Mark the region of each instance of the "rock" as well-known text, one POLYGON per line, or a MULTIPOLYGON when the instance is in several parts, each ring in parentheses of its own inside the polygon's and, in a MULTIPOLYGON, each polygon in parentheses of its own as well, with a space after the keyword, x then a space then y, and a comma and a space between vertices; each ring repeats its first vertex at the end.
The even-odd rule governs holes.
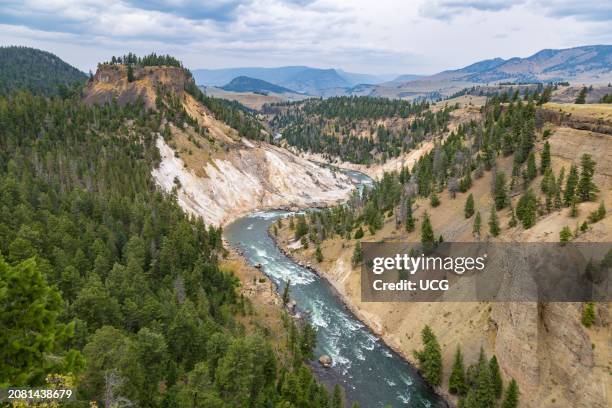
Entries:
POLYGON ((294 300, 290 300, 287 304, 287 309, 292 312, 294 312, 296 308, 297 305, 295 301, 294 300))
POLYGON ((262 264, 260 263, 259 263, 255 265, 255 268, 260 269, 262 268, 262 264))
POLYGON ((332 363, 332 358, 328 355, 321 355, 319 358, 319 363, 323 366, 327 368, 331 367, 332 363))

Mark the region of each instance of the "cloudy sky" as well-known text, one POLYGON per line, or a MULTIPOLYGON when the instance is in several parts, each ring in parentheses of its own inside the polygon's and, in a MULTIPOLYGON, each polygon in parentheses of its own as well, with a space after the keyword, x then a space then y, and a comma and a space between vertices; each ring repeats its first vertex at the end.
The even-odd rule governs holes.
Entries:
POLYGON ((131 51, 141 54, 153 52, 176 55, 190 68, 216 68, 242 66, 306 65, 320 67, 334 67, 362 73, 410 73, 427 74, 467 65, 478 60, 496 57, 528 56, 543 48, 562 48, 591 44, 612 44, 612 0, 266 0, 80 0, 38 0, 24 1, 0 0, 0 45, 26 45, 50 51, 83 70, 95 69, 97 62, 131 51))

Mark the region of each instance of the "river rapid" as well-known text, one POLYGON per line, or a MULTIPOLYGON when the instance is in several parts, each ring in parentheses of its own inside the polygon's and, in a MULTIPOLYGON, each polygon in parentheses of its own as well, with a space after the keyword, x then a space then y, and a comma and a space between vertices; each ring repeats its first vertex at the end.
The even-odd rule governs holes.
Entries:
MULTIPOLYGON (((423 381, 414 368, 388 347, 351 313, 337 296, 329 282, 307 269, 299 265, 282 253, 268 234, 268 227, 278 219, 290 215, 288 211, 268 211, 255 213, 237 220, 225 228, 225 237, 231 246, 240 249, 249 264, 254 265, 261 264, 262 271, 282 290, 287 281, 291 281, 290 296, 295 301, 300 312, 305 315, 317 329, 317 344, 314 357, 327 354, 334 360, 331 368, 323 368, 316 362, 312 364, 318 379, 329 385, 340 384, 344 389, 348 404, 358 401, 362 408, 379 407, 446 407, 446 403, 423 381)), ((366 176, 357 172, 345 171, 360 187, 372 181, 366 176)))

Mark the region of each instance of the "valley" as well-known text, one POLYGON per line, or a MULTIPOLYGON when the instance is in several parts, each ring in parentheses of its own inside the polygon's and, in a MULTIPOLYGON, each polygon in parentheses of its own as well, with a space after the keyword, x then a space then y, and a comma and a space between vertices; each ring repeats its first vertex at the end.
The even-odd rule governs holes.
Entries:
MULTIPOLYGON (((56 375, 77 388, 79 403, 105 406, 274 407, 400 407, 607 407, 610 392, 610 303, 368 302, 361 300, 361 242, 585 242, 610 242, 612 227, 612 105, 606 103, 609 45, 545 51, 524 59, 494 59, 428 77, 405 75, 390 83, 387 77, 297 66, 274 69, 189 70, 171 55, 114 56, 88 77, 61 64, 55 81, 44 86, 31 78, 0 89, 0 300, 6 310, 0 323, 14 326, 0 360, 0 385, 52 386, 56 375), (461 349, 463 383, 458 387, 454 363, 461 349), (34 326, 42 333, 40 342, 26 334, 34 326), (564 83, 569 71, 575 81, 593 81, 564 83), (431 369, 431 354, 440 358, 431 369)), ((23 57, 33 65, 54 57, 28 48, 23 57)))

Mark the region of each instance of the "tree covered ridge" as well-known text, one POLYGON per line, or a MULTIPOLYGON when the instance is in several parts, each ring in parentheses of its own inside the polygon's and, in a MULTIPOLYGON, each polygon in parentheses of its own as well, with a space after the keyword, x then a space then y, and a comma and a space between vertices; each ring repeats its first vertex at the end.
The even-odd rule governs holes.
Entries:
POLYGON ((273 104, 265 107, 264 112, 272 115, 270 122, 271 127, 282 134, 283 138, 291 145, 305 151, 322 154, 328 158, 339 158, 345 161, 362 164, 369 164, 378 161, 383 162, 415 148, 420 142, 445 130, 450 119, 450 113, 455 107, 446 107, 434 113, 427 102, 412 102, 369 97, 335 97, 326 99, 310 99, 305 101, 273 104), (401 126, 389 126, 383 123, 376 123, 380 120, 400 121, 401 126), (360 135, 360 130, 365 130, 368 135, 360 135))
POLYGON ((265 331, 249 336, 234 317, 249 312, 244 299, 236 293, 237 280, 218 266, 218 258, 224 254, 220 229, 205 226, 201 219, 189 217, 179 208, 174 196, 165 195, 156 188, 150 172, 160 159, 154 143, 164 121, 178 116, 166 108, 146 111, 140 104, 87 106, 73 99, 45 98, 22 93, 0 98, 0 268, 0 326, 9 329, 0 331, 0 385, 43 386, 47 373, 63 373, 75 378, 80 401, 96 400, 108 404, 128 402, 136 406, 234 407, 285 406, 327 407, 328 395, 303 364, 313 345, 312 336, 288 321, 287 352, 272 348, 265 331))
POLYGON ((13 91, 24 90, 40 95, 55 95, 67 92, 72 86, 84 83, 87 77, 84 73, 70 65, 51 53, 33 48, 18 46, 0 47, 0 95, 6 95, 13 91))

